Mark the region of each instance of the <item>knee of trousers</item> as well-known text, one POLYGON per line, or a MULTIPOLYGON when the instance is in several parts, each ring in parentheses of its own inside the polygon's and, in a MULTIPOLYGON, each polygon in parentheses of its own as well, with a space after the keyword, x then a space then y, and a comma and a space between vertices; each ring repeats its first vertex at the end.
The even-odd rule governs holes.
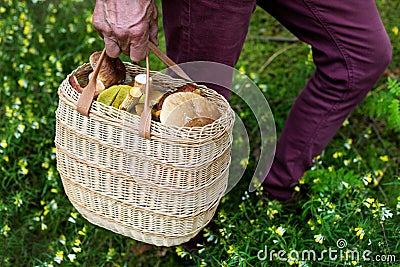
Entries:
POLYGON ((388 38, 383 38, 376 41, 372 42, 371 51, 368 55, 358 55, 359 58, 363 58, 365 60, 356 60, 355 63, 356 65, 354 71, 354 89, 363 91, 368 93, 376 83, 382 75, 390 63, 392 58, 392 48, 390 42, 388 38))

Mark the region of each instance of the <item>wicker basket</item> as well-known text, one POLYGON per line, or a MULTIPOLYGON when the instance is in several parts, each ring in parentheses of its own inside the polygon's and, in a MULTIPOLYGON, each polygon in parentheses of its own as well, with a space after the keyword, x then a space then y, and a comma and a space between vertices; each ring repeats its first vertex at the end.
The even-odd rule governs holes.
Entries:
MULTIPOLYGON (((58 89, 59 103, 56 113, 56 133, 55 142, 57 150, 57 168, 60 174, 66 194, 73 205, 87 220, 94 224, 134 239, 159 246, 171 246, 183 243, 195 236, 212 218, 227 187, 234 114, 227 101, 213 90, 200 86, 201 90, 208 99, 216 104, 222 116, 213 123, 202 127, 167 127, 155 121, 151 122, 151 139, 146 139, 138 135, 140 117, 94 101, 91 107, 89 116, 85 116, 77 111, 77 102, 80 96, 70 85, 69 74, 58 89)), ((174 79, 167 75, 151 72, 153 83, 172 90, 187 83, 183 80, 174 79)), ((84 64, 72 72, 83 87, 88 83, 88 74, 93 70, 89 64, 84 64)), ((125 63, 128 77, 134 77, 138 74, 145 73, 145 69, 129 63, 125 63)))

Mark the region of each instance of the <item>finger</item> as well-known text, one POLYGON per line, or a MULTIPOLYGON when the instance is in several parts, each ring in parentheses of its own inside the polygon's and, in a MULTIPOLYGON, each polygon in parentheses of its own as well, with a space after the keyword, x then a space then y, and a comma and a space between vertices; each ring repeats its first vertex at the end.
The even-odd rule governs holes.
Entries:
POLYGON ((106 52, 109 57, 116 58, 121 54, 121 50, 116 41, 109 37, 105 37, 104 40, 105 44, 106 52))
POLYGON ((158 10, 157 6, 153 0, 152 2, 152 15, 149 24, 149 40, 153 42, 154 44, 158 46, 158 10))
POLYGON ((149 36, 150 41, 154 43, 154 44, 158 46, 158 27, 157 20, 155 21, 153 21, 150 23, 149 36))
POLYGON ((159 45, 158 38, 158 28, 157 26, 155 27, 151 27, 150 30, 150 34, 149 38, 151 42, 152 42, 157 46, 159 45))
POLYGON ((145 58, 149 53, 149 49, 147 46, 147 42, 145 42, 145 45, 142 44, 138 46, 137 44, 131 44, 130 49, 130 57, 133 62, 139 62, 145 58))

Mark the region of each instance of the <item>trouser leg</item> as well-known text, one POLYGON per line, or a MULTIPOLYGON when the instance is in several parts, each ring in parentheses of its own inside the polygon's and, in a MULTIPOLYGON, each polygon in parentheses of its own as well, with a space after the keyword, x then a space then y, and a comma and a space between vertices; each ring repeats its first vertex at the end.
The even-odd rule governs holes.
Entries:
MULTIPOLYGON (((231 67, 234 67, 240 55, 248 30, 250 18, 256 4, 256 0, 162 0, 163 23, 165 34, 167 55, 177 63, 181 63, 195 61, 210 61, 225 64, 231 67)), ((220 77, 222 84, 227 85, 228 89, 223 86, 217 86, 211 83, 209 86, 228 98, 232 77, 225 74, 224 77, 220 77)))
POLYGON ((290 198, 292 191, 291 187, 312 164, 313 157, 319 155, 333 137, 347 116, 366 95, 369 90, 373 87, 391 60, 391 49, 390 42, 384 28, 373 0, 320 1, 316 0, 262 0, 258 4, 272 15, 300 39, 311 45, 316 69, 314 73, 297 98, 289 114, 279 139, 273 164, 264 184, 265 189, 274 197, 280 199, 290 198))
MULTIPOLYGON (((335 134, 346 117, 364 97, 377 81, 390 61, 391 55, 390 43, 373 0, 322 1, 310 0, 263 0, 258 3, 298 37, 312 46, 316 70, 294 103, 279 139, 273 165, 264 183, 266 190, 274 197, 280 199, 289 199, 292 193, 291 185, 295 183, 312 164, 312 158, 322 151, 335 134)), ((234 66, 238 59, 246 36, 251 14, 254 8, 254 1, 202 0, 163 0, 163 20, 166 38, 167 54, 178 63, 190 61, 212 61, 234 66)), ((216 89, 226 97, 230 97, 228 93, 222 89, 216 89)))

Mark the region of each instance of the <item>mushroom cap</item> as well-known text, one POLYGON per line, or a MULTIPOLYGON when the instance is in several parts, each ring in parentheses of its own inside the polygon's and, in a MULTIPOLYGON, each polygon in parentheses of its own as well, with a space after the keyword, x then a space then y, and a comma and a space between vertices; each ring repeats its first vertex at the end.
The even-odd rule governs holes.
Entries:
POLYGON ((162 107, 160 115, 160 122, 165 125, 170 126, 176 126, 181 127, 185 126, 190 127, 194 127, 196 126, 201 127, 207 124, 211 123, 216 120, 220 117, 220 113, 216 105, 204 97, 192 92, 178 92, 168 96, 165 100, 162 107))
MULTIPOLYGON (((99 72, 98 77, 103 83, 106 89, 107 88, 113 85, 121 83, 125 80, 126 76, 126 70, 125 66, 122 61, 118 58, 111 58, 106 53, 99 72)), ((99 59, 101 54, 99 50, 90 55, 89 61, 93 68, 99 59)))
MULTIPOLYGON (((149 105, 152 106, 158 103, 158 101, 162 98, 163 94, 161 91, 155 90, 150 90, 149 95, 149 105)), ((146 94, 142 94, 142 95, 139 100, 139 103, 145 103, 146 94)))

